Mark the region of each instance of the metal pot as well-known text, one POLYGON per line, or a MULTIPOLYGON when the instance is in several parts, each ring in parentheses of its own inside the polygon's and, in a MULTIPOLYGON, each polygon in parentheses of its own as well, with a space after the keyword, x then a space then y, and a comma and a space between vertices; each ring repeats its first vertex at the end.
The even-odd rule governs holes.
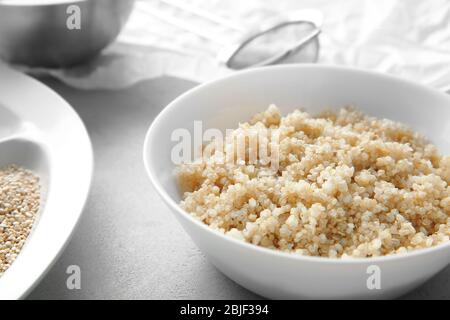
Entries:
POLYGON ((0 0, 0 58, 13 63, 31 66, 54 67, 68 66, 80 63, 93 57, 114 40, 126 22, 133 8, 134 0, 19 0, 0 0))

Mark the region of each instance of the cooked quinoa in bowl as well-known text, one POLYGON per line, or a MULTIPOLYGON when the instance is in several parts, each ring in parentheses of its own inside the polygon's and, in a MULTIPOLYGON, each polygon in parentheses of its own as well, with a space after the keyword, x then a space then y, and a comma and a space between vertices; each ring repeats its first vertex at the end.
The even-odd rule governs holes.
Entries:
POLYGON ((212 142, 204 148, 207 152, 193 162, 180 165, 177 169, 180 186, 184 193, 181 207, 210 227, 235 238, 260 246, 303 255, 339 258, 358 258, 388 255, 434 246, 449 241, 450 231, 450 157, 440 155, 436 147, 404 125, 389 120, 370 117, 352 108, 343 108, 338 113, 328 112, 316 116, 297 110, 283 117, 275 106, 270 106, 265 112, 255 115, 249 122, 243 123, 227 137, 222 145, 212 142), (263 158, 260 151, 265 143, 268 157, 263 158), (262 137, 255 146, 250 141, 253 136, 262 137), (239 156, 239 147, 245 151, 239 156))

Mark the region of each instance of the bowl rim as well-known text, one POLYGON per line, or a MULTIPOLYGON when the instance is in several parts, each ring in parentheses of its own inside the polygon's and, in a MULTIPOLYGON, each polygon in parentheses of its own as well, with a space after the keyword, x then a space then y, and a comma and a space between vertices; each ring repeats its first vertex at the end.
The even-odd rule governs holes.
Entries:
POLYGON ((90 0, 58 0, 50 1, 38 2, 31 0, 16 2, 12 0, 0 0, 0 8, 1 6, 8 7, 32 7, 30 8, 38 7, 42 7, 59 6, 64 5, 68 6, 72 4, 76 4, 82 2, 86 2, 90 0))
POLYGON ((450 96, 443 92, 407 79, 402 78, 393 75, 359 68, 343 66, 320 64, 306 63, 304 64, 288 64, 253 68, 236 72, 214 80, 203 83, 192 88, 180 95, 163 108, 161 112, 154 118, 146 134, 143 149, 143 159, 146 172, 153 186, 159 195, 168 206, 182 217, 205 231, 233 244, 241 247, 242 249, 253 250, 262 254, 272 255, 281 258, 303 262, 321 262, 329 264, 373 264, 381 262, 397 261, 413 257, 424 256, 439 251, 450 250, 450 241, 432 247, 419 249, 404 253, 399 253, 388 255, 362 258, 358 257, 342 258, 334 258, 318 256, 306 256, 297 254, 259 246, 243 241, 235 239, 209 227, 209 226, 195 218, 179 206, 166 191, 156 176, 153 172, 149 155, 150 148, 155 138, 154 133, 158 127, 162 125, 162 120, 166 118, 169 111, 182 104, 184 100, 205 90, 211 86, 235 79, 247 74, 258 73, 268 73, 279 70, 296 69, 314 69, 332 72, 346 72, 365 77, 371 77, 378 78, 382 81, 390 81, 394 83, 405 84, 418 90, 424 90, 430 94, 437 95, 447 99, 450 107, 450 96))

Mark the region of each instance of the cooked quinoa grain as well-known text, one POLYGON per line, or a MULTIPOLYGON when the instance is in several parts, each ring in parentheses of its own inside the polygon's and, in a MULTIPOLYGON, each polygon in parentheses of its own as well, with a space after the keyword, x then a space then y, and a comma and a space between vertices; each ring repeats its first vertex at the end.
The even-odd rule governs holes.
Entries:
MULTIPOLYGON (((389 120, 369 117, 351 108, 343 108, 337 113, 327 113, 316 116, 297 110, 283 117, 275 106, 270 106, 268 110, 255 116, 250 122, 241 124, 232 135, 271 130, 279 133, 277 141, 267 141, 277 146, 279 163, 276 169, 265 162, 250 163, 246 161, 223 162, 218 160, 224 155, 216 150, 212 155, 181 166, 177 169, 181 187, 185 191, 181 207, 212 228, 235 238, 260 246, 310 256, 337 257, 368 257, 394 254, 437 245, 450 240, 450 157, 441 157, 436 148, 421 136, 403 125, 389 120)), ((246 155, 251 151, 246 144, 246 155)))
POLYGON ((4 168, 0 168, 0 276, 7 270, 14 261, 22 248, 32 228, 34 220, 39 209, 40 199, 39 182, 38 178, 29 171, 17 166, 13 165, 4 168))

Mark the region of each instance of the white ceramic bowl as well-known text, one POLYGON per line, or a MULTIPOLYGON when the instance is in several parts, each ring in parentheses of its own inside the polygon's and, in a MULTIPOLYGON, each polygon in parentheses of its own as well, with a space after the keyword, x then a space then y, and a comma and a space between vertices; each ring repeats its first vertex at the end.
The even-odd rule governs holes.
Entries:
POLYGON ((29 236, 22 250, 12 265, 0 278, 0 299, 15 299, 24 297, 38 282, 50 268, 69 240, 80 217, 90 188, 93 164, 92 148, 88 134, 81 120, 68 103, 53 91, 36 80, 0 65, 0 167, 14 163, 32 170, 39 175, 42 188, 41 205, 37 219, 29 236))
POLYGON ((422 284, 450 263, 450 243, 431 248, 400 255, 363 259, 344 260, 315 257, 306 257, 274 251, 238 241, 214 231, 193 218, 179 207, 180 195, 174 173, 175 166, 171 160, 171 149, 177 142, 171 141, 171 133, 178 128, 186 128, 192 132, 194 120, 203 120, 203 128, 235 128, 240 121, 249 119, 252 115, 265 109, 270 103, 275 103, 284 114, 300 107, 314 113, 331 108, 339 108, 350 104, 358 107, 368 114, 403 122, 430 138, 440 149, 443 154, 450 154, 450 96, 414 83, 389 76, 370 72, 338 67, 310 65, 298 66, 269 67, 241 72, 219 80, 199 86, 182 95, 165 108, 154 121, 147 134, 144 149, 144 162, 152 183, 162 198, 197 245, 215 266, 232 279, 243 286, 263 296, 271 298, 391 298, 399 296, 422 284), (381 289, 368 290, 368 268, 372 265, 378 266, 381 273, 381 289))

